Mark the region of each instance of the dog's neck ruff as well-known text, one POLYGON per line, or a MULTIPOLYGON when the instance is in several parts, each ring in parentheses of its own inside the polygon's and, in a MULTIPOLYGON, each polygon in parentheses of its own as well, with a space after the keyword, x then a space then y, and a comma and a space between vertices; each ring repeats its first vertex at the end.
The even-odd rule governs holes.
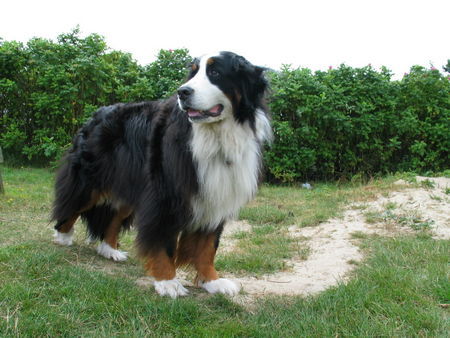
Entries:
POLYGON ((192 140, 190 144, 197 170, 200 192, 194 197, 192 203, 193 219, 190 230, 201 230, 213 231, 223 222, 237 217, 240 208, 254 197, 257 190, 261 161, 261 147, 264 141, 270 140, 271 136, 270 124, 264 112, 258 110, 255 112, 256 118, 256 131, 255 133, 248 122, 240 123, 233 118, 226 119, 218 123, 208 124, 193 124, 192 140))

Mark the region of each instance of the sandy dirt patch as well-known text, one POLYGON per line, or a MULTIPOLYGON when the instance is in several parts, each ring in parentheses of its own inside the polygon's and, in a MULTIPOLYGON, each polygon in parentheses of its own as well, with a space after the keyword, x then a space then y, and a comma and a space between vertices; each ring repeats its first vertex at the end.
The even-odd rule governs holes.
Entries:
MULTIPOLYGON (((450 187, 450 178, 433 178, 417 177, 418 183, 427 180, 432 183, 423 185, 419 188, 413 186, 390 193, 387 197, 380 196, 377 200, 362 204, 357 203, 349 205, 341 218, 332 219, 315 227, 298 228, 295 224, 288 229, 293 237, 305 238, 309 240, 301 242, 309 246, 311 252, 307 260, 300 260, 292 259, 286 263, 291 267, 289 271, 256 277, 239 277, 227 276, 240 283, 246 293, 251 296, 257 296, 269 294, 288 295, 308 295, 317 293, 346 280, 355 266, 355 262, 361 261, 363 257, 353 233, 376 234, 388 236, 401 232, 415 232, 407 222, 414 223, 418 226, 427 226, 435 238, 444 239, 450 239, 450 197, 445 190, 450 187), (367 223, 367 213, 380 215, 381 220, 373 223, 367 223), (405 220, 403 224, 399 224, 399 220, 405 220)), ((234 222, 231 228, 224 235, 226 251, 233 250, 228 238, 236 231, 248 231, 249 227, 248 223, 244 222, 239 226, 240 222, 234 222)), ((398 185, 409 185, 404 181, 398 181, 398 185)))

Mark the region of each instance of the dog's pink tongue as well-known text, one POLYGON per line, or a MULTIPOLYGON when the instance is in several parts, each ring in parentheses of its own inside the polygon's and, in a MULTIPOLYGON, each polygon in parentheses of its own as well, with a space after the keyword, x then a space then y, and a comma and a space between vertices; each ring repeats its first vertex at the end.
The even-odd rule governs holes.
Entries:
POLYGON ((192 110, 188 110, 188 113, 189 117, 197 117, 202 115, 200 111, 192 110))
POLYGON ((221 105, 219 104, 215 106, 209 110, 209 113, 216 114, 218 113, 221 107, 221 105))

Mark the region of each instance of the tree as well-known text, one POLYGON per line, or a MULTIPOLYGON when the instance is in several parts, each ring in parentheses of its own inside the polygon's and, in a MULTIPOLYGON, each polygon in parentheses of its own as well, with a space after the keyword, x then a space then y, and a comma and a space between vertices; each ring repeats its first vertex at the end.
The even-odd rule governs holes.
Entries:
POLYGON ((158 99, 165 98, 175 93, 177 88, 182 84, 186 77, 186 67, 192 60, 187 49, 177 49, 175 50, 160 50, 157 56, 157 60, 148 65, 145 70, 145 76, 154 87, 154 97, 151 99, 158 99))

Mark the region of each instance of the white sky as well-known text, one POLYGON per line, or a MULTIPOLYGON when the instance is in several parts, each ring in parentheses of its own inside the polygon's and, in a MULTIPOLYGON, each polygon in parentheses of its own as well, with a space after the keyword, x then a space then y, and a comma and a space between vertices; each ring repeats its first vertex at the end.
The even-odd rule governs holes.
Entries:
POLYGON ((159 49, 189 48, 192 57, 218 50, 230 50, 242 55, 253 63, 277 69, 283 64, 326 70, 330 66, 337 67, 341 62, 356 67, 372 64, 375 68, 385 65, 396 73, 397 77, 408 71, 411 65, 418 64, 429 67, 431 63, 440 70, 450 56, 450 0, 358 0, 311 0, 307 1, 299 0, 224 0, 220 1, 192 0, 103 1, 89 0, 66 1, 62 0, 0 0, 0 36, 5 40, 16 40, 25 42, 34 36, 53 39, 79 25, 83 36, 93 33, 104 35, 110 48, 129 52, 143 65, 154 60, 159 49))

